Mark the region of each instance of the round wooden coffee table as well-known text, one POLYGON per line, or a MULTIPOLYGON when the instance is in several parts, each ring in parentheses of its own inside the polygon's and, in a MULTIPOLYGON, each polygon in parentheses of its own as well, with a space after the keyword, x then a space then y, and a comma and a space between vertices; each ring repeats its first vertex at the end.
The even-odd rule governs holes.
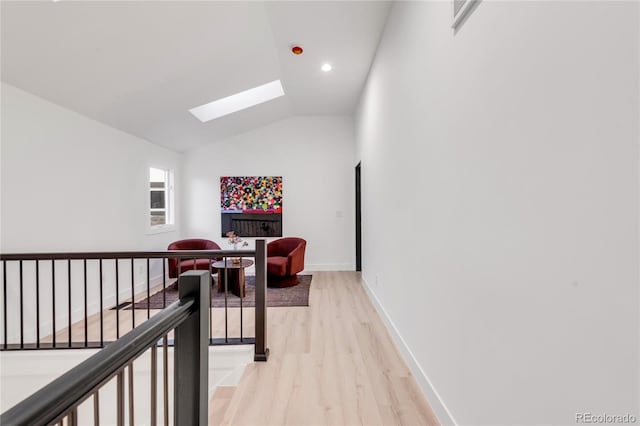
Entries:
POLYGON ((226 261, 217 261, 212 263, 212 267, 218 269, 218 292, 225 292, 225 266, 226 268, 226 275, 228 279, 227 284, 227 288, 235 295, 239 297, 245 297, 245 274, 244 269, 254 264, 253 260, 247 259, 241 259, 239 263, 234 263, 231 259, 227 258, 226 261))

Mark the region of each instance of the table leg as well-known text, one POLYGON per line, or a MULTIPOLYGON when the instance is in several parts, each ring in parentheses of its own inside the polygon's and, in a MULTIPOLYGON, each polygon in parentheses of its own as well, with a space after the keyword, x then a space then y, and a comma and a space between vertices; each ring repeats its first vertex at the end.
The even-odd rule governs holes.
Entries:
POLYGON ((218 293, 223 293, 224 291, 224 271, 223 269, 219 269, 218 272, 218 293))
POLYGON ((238 292, 239 297, 245 297, 246 293, 245 282, 245 273, 244 268, 240 268, 239 270, 238 277, 238 292))
MULTIPOLYGON (((244 268, 228 268, 227 273, 228 283, 227 288, 231 293, 239 297, 244 297, 246 292, 245 285, 245 277, 244 268), (242 293, 242 296, 239 295, 242 293)), ((224 270, 218 270, 218 292, 223 293, 225 288, 224 270)))

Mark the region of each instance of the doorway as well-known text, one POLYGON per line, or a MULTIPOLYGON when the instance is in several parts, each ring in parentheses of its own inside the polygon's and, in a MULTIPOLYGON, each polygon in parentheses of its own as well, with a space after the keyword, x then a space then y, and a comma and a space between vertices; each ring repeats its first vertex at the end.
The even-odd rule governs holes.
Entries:
POLYGON ((358 163, 355 169, 355 203, 356 203, 355 207, 356 213, 355 217, 356 221, 356 271, 362 271, 361 254, 362 245, 361 218, 361 163, 358 163))

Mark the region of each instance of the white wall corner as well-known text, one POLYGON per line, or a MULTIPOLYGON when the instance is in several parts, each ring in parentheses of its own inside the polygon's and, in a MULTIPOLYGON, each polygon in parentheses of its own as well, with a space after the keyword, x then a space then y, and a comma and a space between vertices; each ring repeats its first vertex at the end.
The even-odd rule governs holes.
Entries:
POLYGON ((399 349, 405 362, 411 371, 429 404, 441 425, 456 425, 458 424, 428 377, 420 365, 384 308, 363 276, 362 281, 367 294, 372 303, 385 325, 394 342, 399 349))

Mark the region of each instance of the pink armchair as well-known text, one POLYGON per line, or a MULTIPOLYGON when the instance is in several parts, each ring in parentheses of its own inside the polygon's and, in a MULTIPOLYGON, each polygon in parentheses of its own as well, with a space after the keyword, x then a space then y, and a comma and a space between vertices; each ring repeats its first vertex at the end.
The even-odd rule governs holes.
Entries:
POLYGON ((289 237, 276 240, 267 244, 267 285, 273 287, 285 287, 297 285, 300 281, 296 274, 300 272, 304 269, 304 260, 306 245, 305 239, 289 237))
MULTIPOLYGON (((168 259, 169 273, 169 278, 176 278, 178 275, 178 271, 183 272, 194 269, 199 270, 208 270, 210 266, 210 259, 195 259, 195 265, 194 263, 194 259, 182 259, 178 269, 178 259, 168 259)), ((170 250, 186 250, 190 251, 201 250, 219 250, 221 249, 219 245, 212 241, 204 239, 186 239, 170 243, 167 249, 170 250)), ((213 268, 213 272, 217 271, 217 269, 213 268)))

